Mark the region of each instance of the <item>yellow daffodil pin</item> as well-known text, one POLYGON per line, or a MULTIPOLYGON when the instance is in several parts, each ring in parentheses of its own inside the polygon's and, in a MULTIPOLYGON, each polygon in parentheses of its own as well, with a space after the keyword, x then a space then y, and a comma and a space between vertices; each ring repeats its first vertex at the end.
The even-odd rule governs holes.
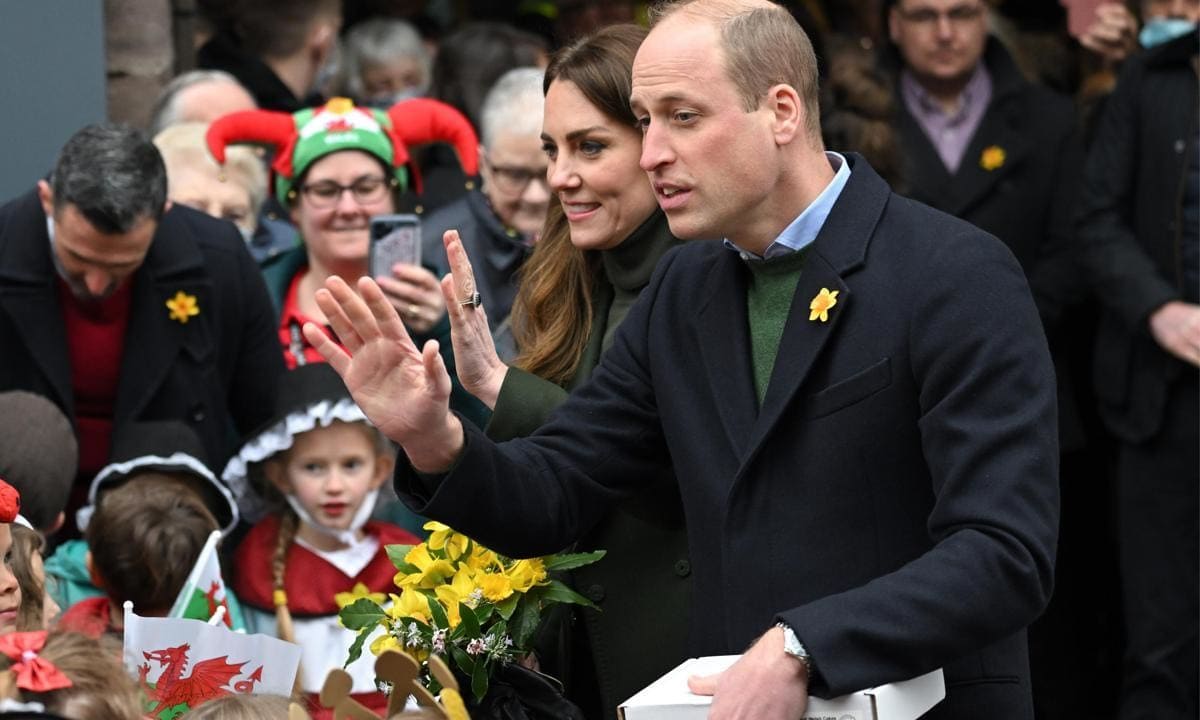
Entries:
POLYGON ((196 296, 188 294, 182 291, 178 291, 173 298, 166 301, 166 307, 170 310, 169 318, 178 321, 186 325, 190 317, 197 316, 200 312, 196 296))
POLYGON ((987 171, 993 171, 1003 166, 1006 160, 1006 153, 1004 149, 997 145, 992 145, 984 149, 980 157, 980 166, 987 171))
POLYGON ((837 304, 837 297, 840 291, 831 291, 826 288, 822 288, 816 297, 814 297, 810 304, 810 321, 820 320, 822 322, 827 322, 829 318, 828 315, 829 310, 837 304))

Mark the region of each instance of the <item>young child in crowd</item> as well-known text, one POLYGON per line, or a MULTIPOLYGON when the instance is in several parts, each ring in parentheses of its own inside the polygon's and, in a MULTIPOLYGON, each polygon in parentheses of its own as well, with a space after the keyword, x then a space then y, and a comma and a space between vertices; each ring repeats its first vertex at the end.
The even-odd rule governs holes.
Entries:
POLYGON ((48 630, 61 611, 51 595, 46 592, 46 579, 43 556, 44 538, 23 515, 18 515, 11 527, 12 543, 10 552, 11 568, 20 588, 22 598, 16 626, 19 631, 48 630))
MULTIPOLYGON (((273 511, 253 527, 237 550, 234 587, 245 608, 248 630, 272 634, 301 645, 300 688, 307 694, 318 693, 329 670, 342 667, 356 634, 338 625, 335 594, 351 591, 360 583, 372 592, 394 591, 395 569, 386 554, 385 545, 418 543, 414 535, 398 527, 368 520, 379 490, 392 477, 395 449, 366 419, 333 369, 326 364, 306 364, 284 375, 278 395, 280 406, 270 426, 250 439, 222 474, 250 518, 268 507, 273 511)), ((360 702, 376 711, 386 709, 386 697, 375 691, 373 662, 368 656, 346 668, 354 680, 352 691, 360 702)), ((328 711, 315 710, 314 717, 328 717, 328 711)))
POLYGON ((78 449, 76 435, 69 420, 54 403, 42 396, 24 391, 0 392, 0 475, 20 493, 22 502, 21 514, 38 531, 49 537, 64 524, 64 514, 76 476, 78 449))
POLYGON ((137 686, 120 663, 120 646, 113 641, 104 641, 77 633, 36 631, 0 634, 0 699, 18 703, 31 711, 39 703, 47 714, 19 714, 15 717, 56 717, 71 720, 139 720, 143 715, 137 686))
POLYGON ((13 572, 10 563, 11 551, 13 542, 11 529, 18 516, 20 508, 20 496, 16 489, 0 478, 0 558, 4 558, 4 562, 0 563, 0 633, 8 633, 16 630, 20 613, 21 599, 21 590, 17 578, 13 572))
MULTIPOLYGON (((53 577, 59 603, 65 608, 60 626, 94 636, 106 633, 119 634, 122 628, 124 600, 132 600, 136 612, 143 616, 163 616, 168 614, 212 531, 232 528, 239 516, 231 495, 201 460, 203 453, 194 432, 181 422, 135 422, 119 429, 114 438, 112 461, 97 474, 89 489, 88 504, 79 511, 76 521, 84 531, 84 542, 74 541, 62 544, 46 565, 47 574, 53 577)), ((235 629, 242 626, 236 600, 225 594, 235 629)))

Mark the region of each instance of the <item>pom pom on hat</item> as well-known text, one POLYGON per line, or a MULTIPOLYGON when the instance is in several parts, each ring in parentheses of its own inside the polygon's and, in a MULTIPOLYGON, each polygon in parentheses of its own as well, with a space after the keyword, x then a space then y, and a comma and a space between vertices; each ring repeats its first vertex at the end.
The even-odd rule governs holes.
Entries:
POLYGON ((0 478, 0 523, 12 523, 18 516, 20 509, 20 494, 15 488, 0 478))

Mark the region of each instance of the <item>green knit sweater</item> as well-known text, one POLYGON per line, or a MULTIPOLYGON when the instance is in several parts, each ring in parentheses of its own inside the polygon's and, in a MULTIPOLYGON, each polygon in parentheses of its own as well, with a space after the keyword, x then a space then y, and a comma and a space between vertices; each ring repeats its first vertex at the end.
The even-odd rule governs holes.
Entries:
POLYGON ((765 396, 776 359, 781 338, 790 310, 804 261, 803 250, 769 259, 746 259, 746 264, 751 272, 747 296, 747 306, 756 394, 760 407, 765 396))

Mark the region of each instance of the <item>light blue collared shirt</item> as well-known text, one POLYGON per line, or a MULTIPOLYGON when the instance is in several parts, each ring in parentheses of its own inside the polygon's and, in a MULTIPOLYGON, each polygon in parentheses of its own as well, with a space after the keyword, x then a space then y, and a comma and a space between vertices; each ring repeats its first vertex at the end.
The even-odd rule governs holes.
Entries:
MULTIPOLYGON (((816 238, 847 182, 851 171, 844 157, 839 153, 827 151, 825 154, 835 172, 834 177, 810 205, 797 216, 765 250, 762 259, 769 259, 800 250, 811 244, 816 238)), ((760 257, 755 254, 739 247, 730 240, 724 239, 725 246, 739 253, 746 259, 760 257)))

